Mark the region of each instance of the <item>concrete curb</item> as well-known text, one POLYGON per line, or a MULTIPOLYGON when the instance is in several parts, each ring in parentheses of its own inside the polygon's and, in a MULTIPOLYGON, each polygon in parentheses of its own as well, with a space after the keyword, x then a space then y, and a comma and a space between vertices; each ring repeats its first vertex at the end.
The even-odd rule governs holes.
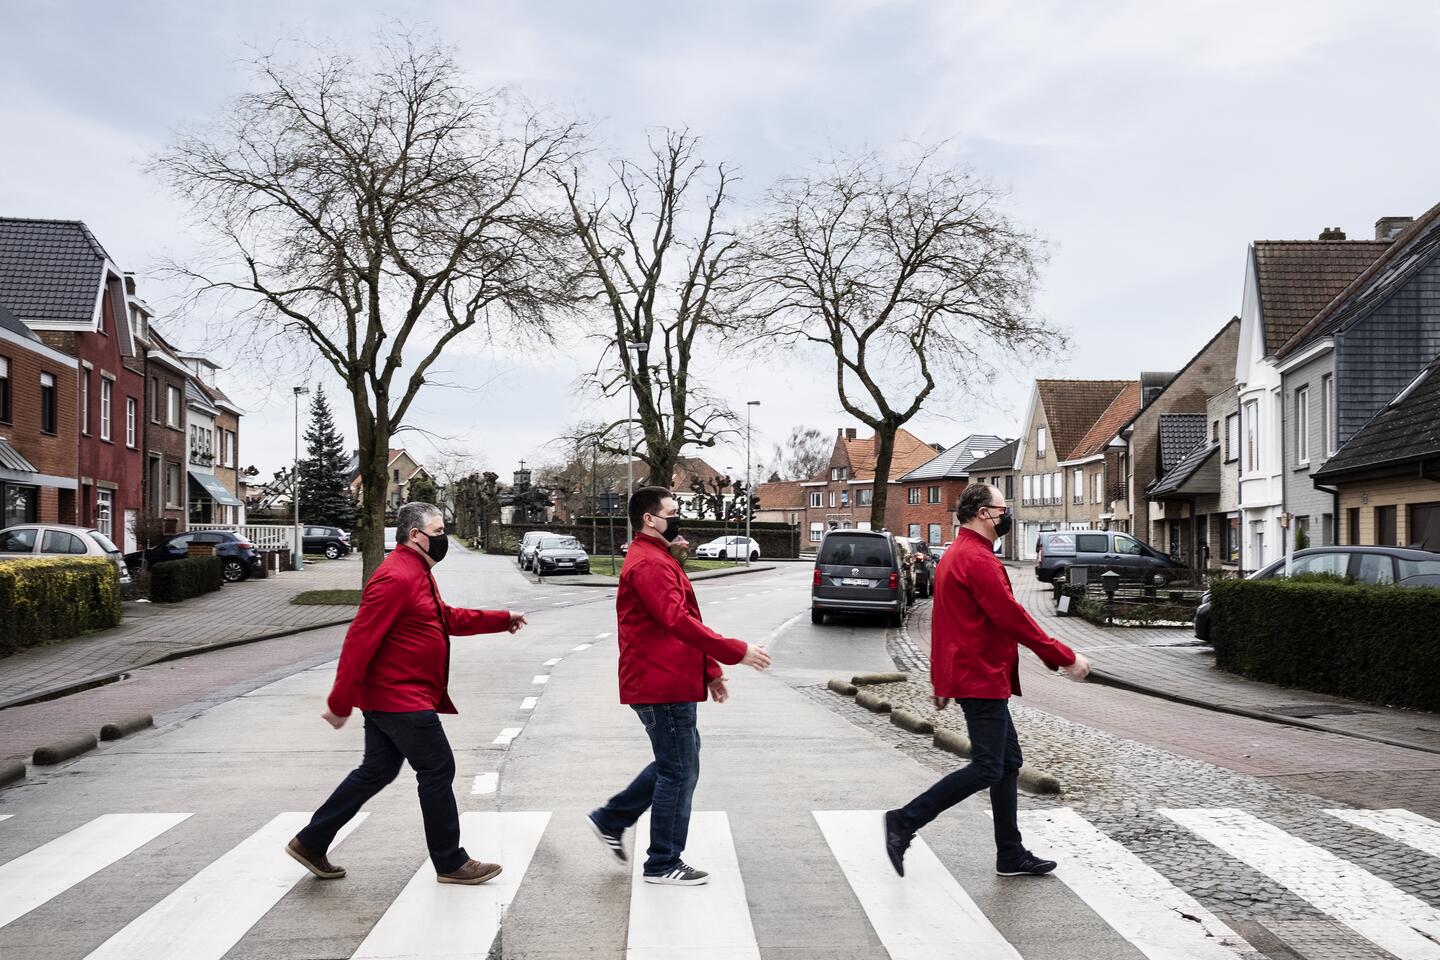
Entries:
POLYGON ((887 673, 875 673, 859 674, 852 677, 850 682, 857 686, 904 682, 909 679, 908 673, 900 672, 891 672, 887 673))
POLYGON ((107 723, 101 727, 99 737, 101 741, 114 741, 154 726, 153 716, 149 714, 140 714, 131 716, 119 721, 107 723))
POLYGON ((133 671, 159 663, 170 662, 202 654, 268 640, 281 638, 311 631, 350 624, 353 617, 325 622, 258 635, 237 638, 168 652, 142 661, 123 669, 95 675, 82 681, 73 681, 40 690, 0 703, 0 710, 7 709, 59 698, 120 680, 133 671))
POLYGON ((26 775, 26 767, 23 761, 11 761, 0 764, 0 787, 7 786, 25 779, 26 775))
MULTIPOLYGON (((1054 776, 1036 771, 1032 768, 1022 766, 1019 772, 1019 787, 1027 792, 1042 795, 1058 795, 1061 791, 1061 784, 1054 776)), ((932 743, 935 747, 968 759, 971 754, 971 744, 968 738, 956 731, 945 729, 936 729, 932 743)))
POLYGON ((32 763, 36 765, 54 765, 95 749, 99 744, 94 734, 83 734, 69 737, 52 744, 38 748, 33 752, 32 763))
POLYGON ((1371 734, 1343 730, 1303 720, 1191 697, 1123 679, 1093 668, 1088 676, 1088 681, 1180 704, 1251 719, 1361 740, 1440 756, 1440 748, 1371 734))
POLYGON ((855 698, 856 704, 877 713, 888 713, 892 709, 889 701, 868 690, 863 690, 858 692, 855 698))

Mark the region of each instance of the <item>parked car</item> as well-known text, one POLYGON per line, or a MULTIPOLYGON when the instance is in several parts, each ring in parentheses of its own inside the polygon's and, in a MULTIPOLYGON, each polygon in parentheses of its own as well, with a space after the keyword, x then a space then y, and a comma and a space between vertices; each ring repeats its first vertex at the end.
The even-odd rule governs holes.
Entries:
POLYGON ((332 560, 352 553, 351 539, 349 532, 336 527, 328 526, 311 525, 305 527, 303 533, 303 549, 305 553, 320 553, 332 560))
POLYGON ((264 560, 253 544, 238 534, 227 531, 196 531, 178 535, 148 550, 134 552, 125 556, 125 563, 133 570, 138 570, 142 564, 148 568, 160 563, 187 558, 190 543, 210 545, 221 560, 224 579, 228 582, 236 582, 248 579, 251 574, 262 569, 264 560))
POLYGON ((397 527, 384 527, 384 553, 387 554, 391 552, 396 548, 397 542, 397 527))
POLYGON ((932 546, 923 539, 913 538, 896 538, 907 544, 910 550, 909 560, 917 596, 925 598, 933 596, 934 569, 939 560, 939 552, 943 552, 943 548, 932 546))
POLYGON ((589 555, 576 538, 567 536, 547 535, 541 537, 535 544, 530 564, 539 577, 549 573, 589 573, 590 569, 589 555))
POLYGON ((711 559, 740 559, 747 557, 752 561, 760 560, 761 553, 758 541, 741 536, 728 536, 713 539, 695 548, 694 556, 698 558, 711 559))
POLYGON ((0 560, 47 556, 103 556, 112 560, 118 567, 121 582, 129 582, 130 576, 119 549, 107 536, 93 528, 55 524, 21 524, 0 530, 0 560))
POLYGON ((902 583, 905 589, 907 605, 913 605, 916 601, 918 591, 915 572, 915 554, 912 540, 898 536, 893 538, 900 553, 902 583))
MULTIPOLYGON (((1291 557, 1291 575, 1312 574, 1329 574, 1375 585, 1391 584, 1408 587, 1440 587, 1440 553, 1417 549, 1383 546, 1333 546, 1308 548, 1296 551, 1291 557)), ((1209 641, 1212 593, 1205 591, 1195 613, 1195 636, 1205 642, 1209 641)), ((1248 575, 1245 579, 1265 579, 1285 576, 1286 561, 1282 558, 1248 575)))
POLYGON ((812 623, 821 624, 829 613, 875 613, 885 615, 891 626, 901 626, 908 603, 908 592, 900 546, 889 532, 846 529, 827 532, 819 548, 812 583, 812 623))
POLYGON ((554 534, 547 534, 543 531, 529 531, 523 535, 520 545, 517 551, 517 557, 520 568, 526 570, 530 569, 533 559, 536 546, 543 537, 554 534))
POLYGON ((1186 575, 1188 569, 1169 556, 1144 544, 1132 536, 1121 532, 1100 530, 1048 532, 1040 535, 1037 547, 1035 570, 1037 578, 1046 583, 1053 581, 1057 576, 1068 579, 1068 570, 1071 565, 1102 567, 1115 570, 1123 580, 1161 586, 1186 575))

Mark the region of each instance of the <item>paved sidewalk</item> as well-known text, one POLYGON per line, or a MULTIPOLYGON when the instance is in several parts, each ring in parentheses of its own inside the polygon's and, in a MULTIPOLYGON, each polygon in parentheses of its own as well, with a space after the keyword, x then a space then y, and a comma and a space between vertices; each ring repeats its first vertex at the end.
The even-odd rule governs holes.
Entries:
MULTIPOLYGON (((1196 705, 1314 729, 1440 753, 1440 715, 1394 708, 1247 680, 1215 668, 1212 649, 1196 640, 1192 628, 1104 628, 1077 617, 1057 616, 1049 585, 1038 582, 1029 566, 1007 564, 1016 594, 1044 629, 1086 655, 1095 670, 1123 687, 1196 705)), ((929 604, 925 604, 911 617, 908 629, 914 643, 929 656, 929 604)))
POLYGON ((279 633, 348 621, 356 609, 352 606, 299 606, 289 602, 296 594, 311 590, 360 588, 362 564, 358 554, 340 560, 308 563, 303 571, 275 574, 265 579, 228 584, 216 592, 174 605, 126 602, 121 626, 84 637, 23 651, 0 661, 0 709, 64 688, 109 677, 118 672, 157 662, 179 651, 269 636, 279 633))

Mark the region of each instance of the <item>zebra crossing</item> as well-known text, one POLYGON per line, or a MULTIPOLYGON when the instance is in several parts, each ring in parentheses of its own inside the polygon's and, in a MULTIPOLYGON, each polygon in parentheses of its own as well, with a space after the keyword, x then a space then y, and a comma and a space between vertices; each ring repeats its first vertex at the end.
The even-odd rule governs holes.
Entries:
MULTIPOLYGON (((881 840, 880 810, 831 810, 811 812, 819 836, 865 921, 893 960, 936 960, 961 955, 981 960, 1021 960, 1025 955, 965 889, 975 878, 953 869, 918 836, 907 854, 904 880, 891 871, 881 840)), ((1116 938, 1150 960, 1234 960, 1254 956, 1254 949, 1220 917, 1072 808, 1022 811, 1020 823, 1030 845, 1061 861, 1055 876, 1116 938)), ((1156 810, 1225 856, 1247 865, 1399 960, 1440 960, 1440 910, 1361 866, 1238 808, 1156 810)), ((290 811, 275 816, 111 935, 85 960, 221 960, 309 874, 281 850, 309 815, 290 811)), ((481 888, 436 884, 430 863, 421 863, 350 956, 356 960, 467 960, 486 957, 551 825, 551 812, 463 812, 462 842, 505 865, 504 874, 481 888)), ((642 852, 632 860, 626 960, 762 960, 730 815, 712 810, 693 814, 686 859, 711 871, 712 883, 697 889, 640 883, 642 852)), ((0 937, 7 926, 164 836, 191 813, 105 813, 0 865, 0 937)), ((1430 857, 1440 857, 1440 823, 1406 810, 1316 810, 1317 820, 1340 821, 1430 857)), ((364 813, 337 836, 337 846, 366 835, 364 813)), ((0 815, 0 831, 25 821, 22 813, 0 815)), ((634 836, 648 835, 648 820, 641 819, 634 836)))

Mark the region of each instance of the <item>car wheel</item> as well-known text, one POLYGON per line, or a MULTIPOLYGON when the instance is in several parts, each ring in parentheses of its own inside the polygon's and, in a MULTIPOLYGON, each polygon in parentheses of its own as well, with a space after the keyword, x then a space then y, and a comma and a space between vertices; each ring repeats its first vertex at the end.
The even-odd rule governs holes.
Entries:
POLYGON ((824 612, 816 608, 812 608, 811 613, 811 620, 812 624, 821 625, 825 624, 825 616, 824 612))
POLYGON ((760 555, 758 551, 752 551, 749 558, 752 563, 756 562, 760 559, 760 555))
POLYGON ((340 549, 336 544, 331 544, 326 547, 324 553, 327 559, 334 560, 338 559, 340 555, 340 549))
POLYGON ((1164 587, 1170 582, 1170 578, 1166 573, 1160 572, 1154 572, 1149 579, 1150 584, 1156 587, 1164 587))
POLYGON ((728 554, 726 550, 721 550, 718 555, 718 558, 722 560, 728 559, 728 554))
POLYGON ((900 628, 903 624, 903 613, 898 611, 887 616, 887 625, 892 628, 900 628))
POLYGON ((246 579, 248 574, 244 565, 239 561, 235 559, 228 559, 224 561, 222 568, 223 577, 226 582, 238 582, 246 579))

